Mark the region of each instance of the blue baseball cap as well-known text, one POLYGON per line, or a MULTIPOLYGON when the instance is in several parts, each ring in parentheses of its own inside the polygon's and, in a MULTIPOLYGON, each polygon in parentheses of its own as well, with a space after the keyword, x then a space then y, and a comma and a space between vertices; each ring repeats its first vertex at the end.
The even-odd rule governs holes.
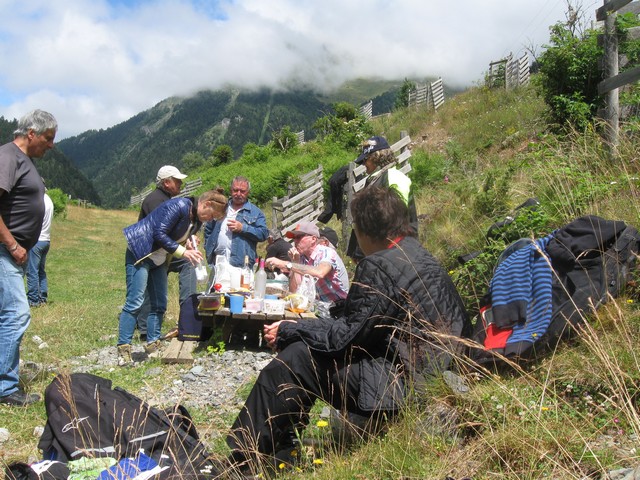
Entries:
POLYGON ((376 151, 390 148, 389 144, 385 138, 380 136, 373 136, 365 141, 362 147, 362 152, 359 157, 354 162, 359 165, 363 163, 368 155, 376 151))

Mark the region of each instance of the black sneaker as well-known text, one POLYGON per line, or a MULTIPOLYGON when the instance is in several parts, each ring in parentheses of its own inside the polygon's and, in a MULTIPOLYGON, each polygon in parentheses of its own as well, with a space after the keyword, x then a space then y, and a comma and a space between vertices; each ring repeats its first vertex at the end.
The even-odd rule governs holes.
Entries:
POLYGON ((40 396, 36 394, 28 394, 20 390, 18 390, 13 393, 9 395, 0 398, 0 404, 4 404, 14 406, 26 406, 37 402, 40 400, 40 396))

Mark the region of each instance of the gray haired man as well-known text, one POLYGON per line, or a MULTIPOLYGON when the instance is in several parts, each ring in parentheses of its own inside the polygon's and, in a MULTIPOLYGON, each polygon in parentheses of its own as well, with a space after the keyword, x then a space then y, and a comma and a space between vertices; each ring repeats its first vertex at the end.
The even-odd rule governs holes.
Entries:
POLYGON ((0 147, 0 272, 0 366, 0 403, 21 406, 35 403, 41 398, 36 394, 27 394, 19 388, 19 351, 22 338, 29 325, 31 317, 23 280, 28 252, 36 243, 40 234, 45 211, 44 200, 44 184, 31 158, 42 157, 53 145, 58 126, 56 119, 49 113, 38 109, 21 118, 14 133, 14 140, 0 147))

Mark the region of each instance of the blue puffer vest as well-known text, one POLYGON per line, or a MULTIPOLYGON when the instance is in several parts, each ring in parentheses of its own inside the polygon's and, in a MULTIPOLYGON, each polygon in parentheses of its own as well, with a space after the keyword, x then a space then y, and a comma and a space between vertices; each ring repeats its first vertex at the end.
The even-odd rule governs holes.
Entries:
POLYGON ((184 236, 192 222, 193 224, 190 234, 196 233, 201 225, 197 217, 197 203, 191 198, 173 198, 163 203, 156 208, 147 216, 138 222, 123 229, 127 241, 128 247, 138 261, 161 248, 172 254, 178 249, 179 245, 176 240, 184 236))

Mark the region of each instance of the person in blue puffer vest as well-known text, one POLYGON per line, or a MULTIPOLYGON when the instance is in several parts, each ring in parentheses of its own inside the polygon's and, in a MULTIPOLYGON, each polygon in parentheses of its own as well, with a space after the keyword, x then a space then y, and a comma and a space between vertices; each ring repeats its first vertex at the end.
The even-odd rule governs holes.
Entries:
POLYGON ((229 264, 239 268, 243 266, 245 256, 249 256, 249 264, 253 266, 257 255, 256 251, 257 243, 267 240, 269 234, 264 213, 256 206, 248 201, 250 190, 250 184, 247 178, 239 176, 233 179, 231 185, 231 197, 228 205, 226 218, 209 222, 204 226, 205 246, 207 261, 210 265, 215 265, 217 256, 221 255, 225 256, 229 264))
POLYGON ((195 245, 191 245, 190 237, 198 231, 203 222, 224 218, 228 201, 221 187, 204 193, 196 200, 192 198, 173 198, 161 204, 146 217, 123 230, 127 243, 125 259, 127 294, 119 319, 118 350, 120 366, 132 364, 131 343, 136 323, 137 315, 144 301, 145 291, 148 291, 151 307, 147 322, 147 343, 145 347, 147 355, 157 351, 160 346, 160 339, 163 316, 167 305, 167 273, 168 259, 172 256, 186 259, 195 265, 204 258, 195 245))

